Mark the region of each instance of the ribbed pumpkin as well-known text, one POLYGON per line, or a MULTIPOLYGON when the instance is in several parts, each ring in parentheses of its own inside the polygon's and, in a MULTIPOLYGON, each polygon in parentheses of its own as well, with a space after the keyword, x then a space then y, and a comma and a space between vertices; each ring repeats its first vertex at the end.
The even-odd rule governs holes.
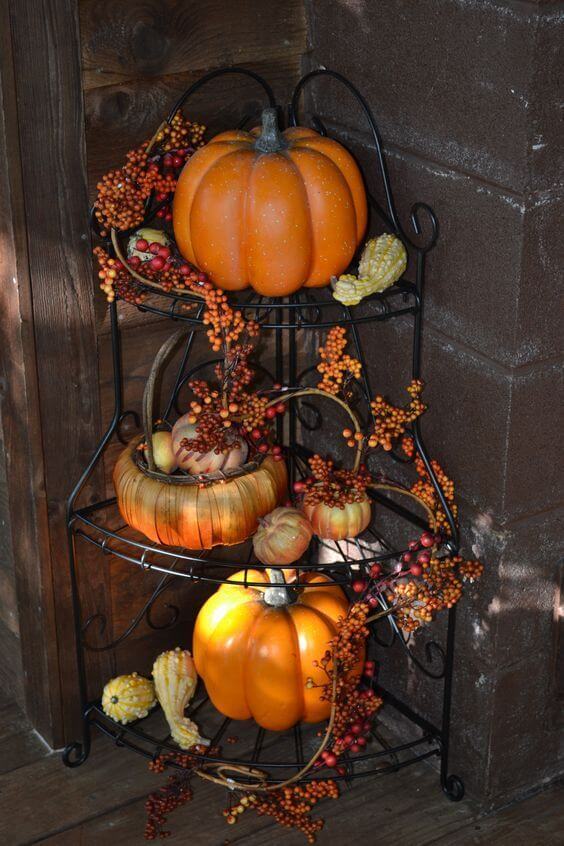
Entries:
MULTIPOLYGON (((229 717, 242 720, 252 718, 266 730, 284 731, 300 721, 315 723, 327 718, 330 713, 330 702, 320 700, 320 688, 306 686, 308 679, 319 685, 326 683, 327 677, 314 663, 322 658, 337 630, 337 621, 346 615, 349 604, 344 593, 324 574, 305 574, 300 581, 311 586, 304 589, 297 588, 293 598, 289 588, 283 585, 280 571, 269 570, 270 579, 263 571, 247 570, 247 582, 264 583, 264 588, 246 588, 241 584, 246 576, 244 572, 235 573, 204 605, 197 618, 194 632, 193 655, 197 671, 204 681, 211 700, 219 711, 229 717)), ((360 676, 364 651, 355 670, 360 676)))
POLYGON ((268 566, 285 565, 295 562, 302 556, 308 547, 313 534, 313 530, 307 518, 297 509, 289 507, 280 507, 259 520, 259 527, 253 537, 253 547, 257 559, 268 566))
POLYGON ((371 515, 371 501, 366 497, 360 502, 348 503, 341 507, 331 507, 323 503, 308 505, 302 505, 302 510, 310 522, 316 535, 323 539, 338 541, 357 536, 369 526, 371 515))
POLYGON ((119 509, 124 520, 151 540, 162 544, 186 547, 193 550, 209 549, 217 545, 231 545, 240 543, 252 535, 257 528, 257 519, 272 511, 287 495, 287 472, 285 463, 267 456, 255 470, 223 481, 217 481, 204 487, 194 484, 174 484, 173 476, 170 483, 153 478, 144 473, 136 461, 137 446, 145 437, 140 436, 133 439, 121 453, 115 467, 113 477, 119 509))
POLYGON ((295 127, 279 132, 275 109, 265 109, 262 118, 262 128, 249 132, 237 130, 220 133, 190 158, 180 176, 174 197, 173 220, 176 243, 183 256, 209 275, 215 284, 227 290, 240 290, 251 286, 263 296, 282 296, 291 294, 303 286, 320 287, 329 284, 330 278, 340 274, 348 266, 364 234, 367 220, 367 201, 361 173, 353 158, 342 145, 307 128, 295 127))

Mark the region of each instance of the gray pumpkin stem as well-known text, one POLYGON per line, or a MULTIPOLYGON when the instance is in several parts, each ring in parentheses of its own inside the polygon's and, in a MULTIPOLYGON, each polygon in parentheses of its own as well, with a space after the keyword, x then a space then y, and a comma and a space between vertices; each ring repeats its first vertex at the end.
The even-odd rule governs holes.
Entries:
POLYGON ((264 601, 267 605, 275 607, 283 607, 292 604, 294 601, 293 591, 290 590, 286 584, 284 576, 281 570, 272 568, 269 572, 269 578, 272 586, 266 588, 263 595, 264 601))
POLYGON ((276 108, 268 108, 262 111, 262 126, 261 133, 254 145, 254 149, 262 153, 274 153, 287 148, 288 144, 279 130, 277 112, 276 108))

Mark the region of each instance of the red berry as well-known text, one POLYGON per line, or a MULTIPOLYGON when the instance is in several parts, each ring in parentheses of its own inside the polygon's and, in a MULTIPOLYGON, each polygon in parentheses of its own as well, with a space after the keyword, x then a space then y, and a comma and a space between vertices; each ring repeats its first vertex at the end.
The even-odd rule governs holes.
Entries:
POLYGON ((427 552, 420 552, 417 557, 417 562, 421 564, 428 564, 430 561, 430 554, 427 552))
POLYGON ((181 167, 184 163, 184 161, 182 157, 178 155, 174 155, 172 161, 173 166, 177 168, 181 167))
POLYGON ((207 277, 205 273, 198 273, 197 278, 198 281, 202 283, 206 281, 207 279, 207 277))
POLYGON ((352 734, 347 734, 343 739, 343 741, 346 746, 350 746, 355 740, 352 734))
POLYGON ((158 255, 165 259, 169 258, 171 254, 171 250, 166 246, 161 246, 158 251, 158 255))
POLYGON ((409 564, 412 560, 413 557, 411 553, 407 552, 409 553, 404 553, 401 558, 401 561, 405 564, 409 564))
POLYGON ((165 215, 165 221, 169 222, 172 221, 172 213, 169 211, 167 211, 165 215))
POLYGON ((356 753, 360 752, 361 748, 358 744, 359 743, 355 743, 350 747, 350 751, 354 753, 356 753))
POLYGON ((264 454, 268 452, 268 445, 265 443, 263 443, 259 445, 258 450, 260 453, 264 454))
POLYGON ((188 264, 185 263, 180 265, 179 270, 180 274, 184 276, 186 276, 190 274, 190 268, 188 264))
POLYGON ((357 736, 361 734, 363 729, 362 724, 358 723, 354 723, 351 727, 351 732, 352 734, 357 736))
POLYGON ((367 743, 367 742, 366 738, 362 737, 359 737, 356 742, 358 746, 362 747, 360 748, 366 747, 367 743))
POLYGON ((148 247, 148 243, 146 239, 141 238, 136 241, 135 248, 140 251, 142 252, 146 251, 148 247))
POLYGON ((149 250, 153 255, 157 256, 162 245, 158 242, 152 242, 149 246, 149 250))
POLYGON ((159 209, 156 214, 156 217, 160 219, 164 219, 166 215, 166 212, 164 207, 163 207, 159 209))
POLYGON ((423 571, 422 565, 416 562, 410 565, 410 573, 414 576, 421 576, 421 575, 423 571))
POLYGON ((166 201, 168 197, 168 193, 164 193, 160 192, 162 193, 157 193, 155 198, 157 202, 162 202, 166 201))
POLYGON ((273 455, 280 455, 282 451, 282 449, 279 445, 275 445, 274 447, 273 445, 272 451, 273 455))
POLYGON ((368 601, 369 605, 373 608, 377 606, 379 603, 378 604, 378 599, 374 596, 370 595, 369 597, 368 595, 368 601))
POLYGON ((364 580, 358 579, 352 583, 352 588, 355 593, 362 593, 365 589, 366 586, 364 580))
POLYGON ((417 550, 419 546, 419 542, 417 541, 410 541, 408 545, 409 550, 413 551, 417 550))
POLYGON ((173 163, 173 158, 168 152, 163 158, 163 165, 166 167, 171 167, 173 163))
POLYGON ((338 761, 337 757, 333 753, 329 753, 325 758, 325 762, 328 767, 332 768, 336 766, 338 761))
POLYGON ((376 563, 371 566, 370 571, 370 575, 372 578, 376 578, 381 575, 382 571, 382 566, 376 563))
POLYGON ((274 383, 273 385, 273 389, 276 390, 280 390, 282 387, 281 383, 274 383))
POLYGON ((275 406, 275 408, 277 413, 280 414, 284 414, 286 410, 286 408, 285 403, 281 402, 275 406))
POLYGON ((129 266, 135 269, 140 266, 141 260, 139 256, 131 256, 128 260, 128 262, 129 266))
POLYGON ((271 407, 266 409, 265 415, 267 419, 272 419, 276 416, 277 412, 275 407, 271 407))
POLYGON ((165 259, 160 256, 156 255, 150 262, 150 266, 153 270, 158 271, 162 270, 165 264, 165 259))
POLYGON ((304 491, 306 487, 305 483, 302 481, 298 481, 294 483, 293 488, 296 493, 300 493, 304 491))
POLYGON ((420 542, 422 546, 428 548, 434 546, 434 536, 427 532, 426 532, 421 535, 420 542))
POLYGON ((337 774, 340 776, 345 776, 346 774, 346 768, 342 766, 338 766, 336 769, 337 774))
POLYGON ((367 660, 364 665, 366 670, 374 670, 376 665, 375 666, 375 662, 371 660, 367 660))
POLYGON ((262 435, 261 431, 257 428, 256 428, 252 430, 251 435, 253 439, 258 440, 262 437, 262 435))

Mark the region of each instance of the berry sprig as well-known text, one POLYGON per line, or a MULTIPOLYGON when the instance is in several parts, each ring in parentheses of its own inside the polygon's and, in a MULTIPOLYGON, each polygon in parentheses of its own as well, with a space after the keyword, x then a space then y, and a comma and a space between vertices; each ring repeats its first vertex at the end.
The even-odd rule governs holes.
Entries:
MULTIPOLYGON (((404 437, 401 444, 402 450, 407 457, 414 460, 415 469, 420 478, 412 485, 411 492, 418 496, 427 507, 432 511, 437 528, 442 530, 448 535, 451 531, 449 522, 437 496, 437 492, 421 457, 416 453, 414 441, 411 437, 404 437)), ((440 487, 448 504, 454 518, 458 517, 458 510, 455 500, 454 482, 448 477, 439 463, 435 460, 431 460, 431 466, 440 487)))
POLYGON ((368 448, 374 448, 380 446, 386 451, 391 451, 396 440, 405 432, 407 426, 412 423, 423 414, 426 408, 420 397, 423 389, 423 383, 415 378, 406 389, 412 399, 406 407, 397 407, 387 402, 382 395, 377 395, 371 403, 371 408, 373 420, 373 428, 368 437, 368 448))
POLYGON ((316 454, 308 459, 311 475, 294 483, 294 492, 303 499, 304 505, 313 505, 322 503, 330 507, 344 509, 347 504, 363 501, 366 497, 366 489, 372 480, 363 465, 358 471, 336 468, 332 459, 316 454))
MULTIPOLYGON (((94 203, 94 214, 99 224, 102 237, 106 237, 112 228, 122 232, 139 225, 145 217, 145 203, 153 192, 160 202, 168 200, 175 189, 178 175, 187 160, 203 143, 204 126, 185 119, 179 111, 170 124, 164 124, 154 139, 127 153, 124 166, 106 173, 97 185, 97 197, 94 203), (147 152, 150 142, 151 150, 147 152)), ((159 216, 167 220, 171 208, 159 209, 159 216)))
POLYGON ((322 378, 317 387, 321 390, 334 395, 340 395, 346 399, 349 393, 348 389, 351 382, 361 376, 361 363, 344 352, 348 342, 345 327, 337 326, 329 330, 325 344, 319 348, 319 355, 321 360, 317 367, 318 372, 322 374, 322 378))

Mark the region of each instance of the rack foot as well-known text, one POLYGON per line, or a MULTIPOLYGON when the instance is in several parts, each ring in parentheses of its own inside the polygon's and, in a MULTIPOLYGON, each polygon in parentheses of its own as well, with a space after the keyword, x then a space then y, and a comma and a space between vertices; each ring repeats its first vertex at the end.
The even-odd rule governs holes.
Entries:
POLYGON ((62 755, 63 764, 67 767, 74 768, 81 766, 88 759, 90 752, 90 736, 88 728, 85 728, 85 733, 82 741, 74 741, 68 744, 64 749, 62 755))
POLYGON ((462 800, 465 794, 465 788, 462 779, 455 775, 449 775, 442 779, 442 787, 443 791, 447 797, 449 799, 453 802, 457 802, 462 800))

